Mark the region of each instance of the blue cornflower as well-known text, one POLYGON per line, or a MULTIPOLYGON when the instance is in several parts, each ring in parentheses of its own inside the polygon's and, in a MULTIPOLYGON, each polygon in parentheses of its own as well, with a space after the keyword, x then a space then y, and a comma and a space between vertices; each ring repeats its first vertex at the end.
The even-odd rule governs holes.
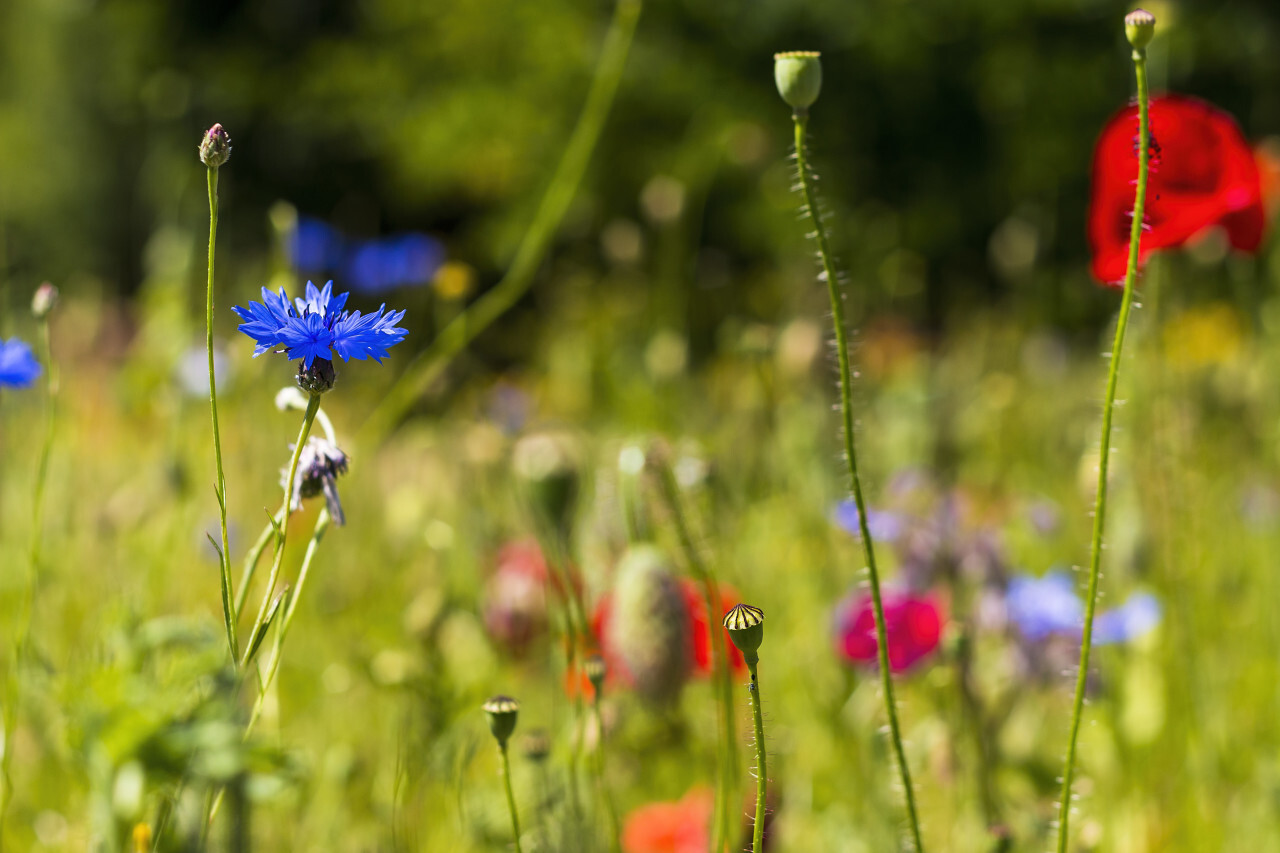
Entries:
POLYGON ((1127 642, 1146 634, 1157 627, 1161 619, 1161 607, 1158 600, 1152 594, 1139 592, 1132 595, 1118 608, 1101 614, 1097 617, 1094 628, 1093 642, 1098 645, 1102 645, 1127 642))
POLYGON ((1084 608, 1076 592, 1073 580, 1067 573, 1054 570, 1042 577, 1018 576, 1011 579, 1007 590, 1006 605, 1008 617, 1028 640, 1041 640, 1055 634, 1079 635, 1083 625, 1084 608))
POLYGON ((29 387, 41 373, 41 366, 35 358, 29 346, 21 340, 16 338, 6 341, 0 340, 0 387, 29 387))
POLYGON ((305 297, 290 301, 283 290, 277 293, 262 288, 263 302, 250 302, 247 308, 232 308, 244 321, 238 328, 256 341, 255 357, 271 350, 286 352, 289 358, 302 360, 304 369, 310 369, 316 359, 331 361, 334 354, 346 361, 372 358, 380 362, 388 354, 387 350, 405 337, 408 330, 395 326, 404 317, 405 311, 385 311, 385 304, 375 312, 344 311, 348 293, 333 294, 331 280, 320 290, 308 281, 305 297))
MULTIPOLYGON (((868 509, 868 528, 873 540, 879 542, 893 542, 899 539, 905 531, 908 522, 901 514, 890 511, 868 509)), ((831 517, 834 523, 856 537, 860 535, 859 514, 855 500, 848 499, 837 504, 831 517)))

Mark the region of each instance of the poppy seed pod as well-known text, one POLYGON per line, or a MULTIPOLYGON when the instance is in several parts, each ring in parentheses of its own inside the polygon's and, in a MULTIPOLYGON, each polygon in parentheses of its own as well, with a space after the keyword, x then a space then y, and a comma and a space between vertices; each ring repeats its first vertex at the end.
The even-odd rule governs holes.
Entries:
POLYGON ((1136 9, 1125 16, 1125 31, 1128 42, 1137 50, 1142 50, 1152 41, 1155 30, 1155 16, 1143 9, 1136 9))
POLYGON ((218 169, 228 161, 232 149, 230 136, 221 124, 215 124, 205 133, 199 146, 199 157, 206 166, 213 169, 218 169))
POLYGON ((759 659, 758 651, 763 639, 763 627, 764 613, 758 608, 740 603, 729 610, 724 619, 723 623, 733 643, 742 653, 747 663, 753 670, 759 659))
POLYGON ((499 694, 485 702, 482 708, 486 715, 491 732, 501 747, 505 748, 507 742, 514 731, 518 720, 519 702, 513 698, 499 694))
POLYGON ((604 640, 608 647, 616 650, 619 661, 631 678, 638 693, 653 704, 671 704, 677 699, 692 670, 693 662, 691 630, 683 592, 667 558, 653 546, 639 546, 626 551, 619 565, 613 600, 613 610, 604 640))
POLYGON ((775 54, 774 61, 775 80, 779 93, 785 102, 798 112, 807 110, 818 98, 822 83, 822 73, 820 61, 820 53, 815 51, 792 51, 775 54))
POLYGON ((537 524, 566 538, 570 536, 576 511, 579 488, 579 468, 575 444, 568 435, 561 433, 538 433, 521 438, 514 447, 512 461, 513 470, 521 484, 527 502, 537 524))
POLYGON ((597 697, 602 696, 604 683, 607 672, 607 665, 602 655, 597 653, 587 656, 583 663, 584 672, 595 691, 597 697))
POLYGON ((536 763, 541 763, 549 757, 552 745, 550 735, 546 729, 537 728, 522 736, 521 744, 523 753, 526 758, 536 763))

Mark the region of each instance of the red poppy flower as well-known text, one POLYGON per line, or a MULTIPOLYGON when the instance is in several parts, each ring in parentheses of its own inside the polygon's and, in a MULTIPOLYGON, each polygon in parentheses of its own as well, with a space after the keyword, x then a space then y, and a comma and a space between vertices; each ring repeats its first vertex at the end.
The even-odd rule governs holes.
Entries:
MULTIPOLYGON (((1139 265, 1153 250, 1181 246, 1208 226, 1220 225, 1234 249, 1251 252, 1259 249, 1266 221, 1259 170, 1253 153, 1232 117, 1208 103, 1179 94, 1154 97, 1150 104, 1150 167, 1144 219, 1146 226, 1140 240, 1139 265)), ((1139 110, 1132 104, 1111 118, 1098 139, 1094 154, 1088 234, 1093 254, 1092 273, 1101 283, 1118 284, 1125 276, 1138 169, 1136 150, 1139 110)))
MULTIPOLYGON (((893 672, 904 672, 935 650, 940 640, 942 619, 939 606, 930 598, 900 593, 887 592, 883 596, 890 667, 893 672)), ((836 607, 836 637, 838 651, 852 661, 875 664, 878 647, 872 603, 868 595, 848 597, 836 607)))
POLYGON ((637 808, 627 816, 622 835, 622 846, 626 853, 705 853, 711 842, 709 834, 715 796, 710 789, 701 787, 690 790, 679 802, 653 803, 637 808))
MULTIPOLYGON (((681 578, 679 585, 688 624, 687 634, 690 638, 691 674, 696 677, 709 677, 713 670, 711 624, 701 587, 692 580, 681 578)), ((610 646, 608 626, 613 607, 612 594, 606 594, 597 605, 591 620, 591 630, 596 643, 607 664, 607 683, 630 685, 630 676, 620 655, 610 646)), ((732 643, 727 632, 721 627, 724 645, 729 651, 731 667, 735 674, 740 675, 746 672, 745 662, 740 651, 732 643)), ((726 585, 719 583, 720 613, 727 612, 738 600, 737 591, 726 585)), ((584 688, 588 697, 593 693, 587 683, 584 688)), ((715 624, 720 627, 722 621, 717 617, 715 624)))

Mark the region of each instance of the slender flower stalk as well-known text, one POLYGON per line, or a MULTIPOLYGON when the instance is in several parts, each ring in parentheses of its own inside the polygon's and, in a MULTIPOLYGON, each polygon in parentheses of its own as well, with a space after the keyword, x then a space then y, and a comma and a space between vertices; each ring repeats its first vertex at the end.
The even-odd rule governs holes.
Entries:
POLYGON ((1132 305, 1139 258, 1139 247, 1143 226, 1148 179, 1150 146, 1149 99, 1145 49, 1154 34, 1155 18, 1148 12, 1139 8, 1125 17, 1126 35, 1133 48, 1139 114, 1138 157, 1139 167, 1130 235, 1129 253, 1122 298, 1111 355, 1103 409, 1096 497, 1088 583, 1079 668, 1077 674, 1070 730, 1064 766, 1059 807, 1057 853, 1066 853, 1068 847, 1071 795, 1077 744, 1087 683, 1100 570, 1100 563, 1105 523, 1111 433, 1121 354, 1132 305))
POLYGON ((613 103, 619 85, 642 6, 642 0, 617 0, 612 20, 583 110, 532 222, 503 278, 444 328, 431 344, 411 363, 361 429, 361 444, 366 447, 376 443, 471 341, 518 302, 531 285, 552 240, 576 194, 613 103))
MULTIPOLYGON (((736 791, 735 776, 738 762, 736 726, 732 689, 732 673, 727 646, 722 633, 713 627, 711 631, 712 675, 719 705, 718 718, 721 740, 717 746, 718 774, 713 813, 713 852, 722 853, 729 840, 736 809, 731 806, 736 791)), ((668 460, 658 453, 652 453, 647 456, 656 466, 659 489, 671 515, 681 547, 691 570, 701 586, 709 619, 713 618, 721 606, 716 578, 694 542, 678 483, 668 460)))
POLYGON ((207 184, 210 218, 207 266, 206 312, 206 338, 208 377, 216 474, 215 492, 219 503, 221 547, 219 551, 220 584, 224 621, 230 657, 233 662, 239 657, 236 623, 232 602, 233 598, 227 516, 227 501, 218 416, 213 333, 216 236, 219 216, 218 191, 219 170, 229 157, 231 149, 229 136, 220 124, 215 124, 203 137, 199 150, 200 157, 207 167, 207 184))
POLYGON ((28 553, 28 573, 19 616, 13 656, 6 678, 3 714, 3 742, 0 746, 0 784, 4 785, 0 797, 0 850, 4 843, 4 829, 13 793, 12 759, 21 683, 20 668, 25 657, 30 634, 41 563, 44 499, 50 460, 56 429, 59 377, 53 357, 50 316, 58 298, 57 289, 46 283, 39 288, 33 300, 33 312, 39 324, 45 362, 46 389, 47 397, 45 430, 37 465, 32 500, 32 524, 28 553))
POLYGON ((591 654, 584 662, 584 669, 593 687, 592 706, 592 713, 596 731, 596 743, 594 769, 598 793, 608 820, 608 838, 610 850, 614 853, 621 853, 620 828, 618 816, 611 792, 605 780, 605 731, 601 709, 606 672, 606 663, 600 654, 591 654))
MULTIPOLYGON (((292 457, 284 487, 284 498, 280 513, 284 520, 277 528, 275 555, 260 607, 252 629, 248 636, 252 637, 258 634, 265 623, 283 562, 290 509, 293 504, 293 493, 299 459, 320 406, 321 394, 311 393, 292 457)), ((250 649, 246 649, 246 653, 240 665, 245 666, 250 662, 250 649)))
POLYGON ((880 580, 857 463, 852 402, 851 371, 842 297, 825 228, 817 206, 814 179, 808 164, 806 142, 809 106, 816 100, 821 87, 821 66, 816 52, 796 52, 775 55, 775 76, 781 93, 793 110, 795 154, 804 207, 812 226, 822 266, 822 277, 827 284, 836 340, 840 381, 844 447, 849 479, 849 487, 858 512, 860 536, 864 549, 876 629, 879 668, 888 723, 888 734, 900 775, 914 849, 919 853, 924 851, 913 787, 901 735, 888 652, 887 634, 880 580))
POLYGON ((750 674, 749 694, 752 706, 757 764, 756 769, 757 793, 753 827, 752 853, 761 853, 767 804, 767 751, 764 736, 762 710, 758 676, 759 650, 763 637, 763 613, 759 608, 739 603, 726 614, 723 623, 734 643, 742 652, 750 674))
POLYGON ((519 704, 516 700, 506 696, 495 696, 482 705, 492 733, 499 747, 506 796, 513 829, 514 846, 517 853, 522 853, 520 828, 517 808, 511 781, 510 764, 508 754, 508 742, 517 724, 519 704))

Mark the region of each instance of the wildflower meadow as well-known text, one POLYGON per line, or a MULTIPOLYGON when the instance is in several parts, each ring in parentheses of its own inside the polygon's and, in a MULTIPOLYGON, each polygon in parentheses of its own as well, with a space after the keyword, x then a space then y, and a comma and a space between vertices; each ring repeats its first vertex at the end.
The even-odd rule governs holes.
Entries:
POLYGON ((547 0, 439 5, 396 0, 205 4, 12 0, 0 13, 0 851, 301 851, 1166 853, 1280 850, 1280 260, 1280 7, 1161 1, 1144 8, 1089 2, 751 3, 547 0))

